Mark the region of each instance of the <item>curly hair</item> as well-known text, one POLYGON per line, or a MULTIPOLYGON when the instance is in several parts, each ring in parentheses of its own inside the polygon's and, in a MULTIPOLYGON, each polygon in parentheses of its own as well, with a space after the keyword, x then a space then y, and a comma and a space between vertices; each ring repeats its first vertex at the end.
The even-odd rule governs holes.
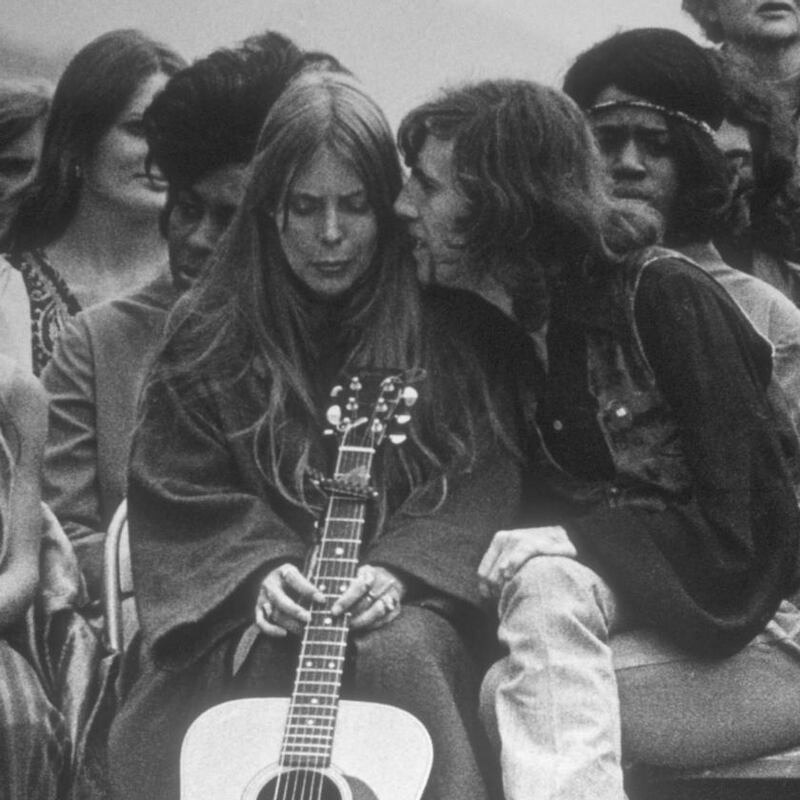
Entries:
MULTIPOLYGON (((564 91, 584 109, 590 108, 604 89, 612 86, 633 96, 688 115, 712 128, 718 128, 724 117, 723 93, 719 77, 703 48, 684 35, 668 29, 644 28, 626 31, 607 38, 578 56, 565 75, 564 91)), ((678 192, 672 219, 666 221, 667 236, 670 244, 712 237, 723 226, 730 199, 730 186, 727 162, 709 133, 666 112, 665 117, 678 175, 678 192)))

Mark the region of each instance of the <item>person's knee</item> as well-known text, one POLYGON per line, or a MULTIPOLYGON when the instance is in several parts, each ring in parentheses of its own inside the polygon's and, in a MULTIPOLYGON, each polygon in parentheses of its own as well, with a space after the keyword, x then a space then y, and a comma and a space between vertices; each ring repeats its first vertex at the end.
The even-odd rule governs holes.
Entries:
POLYGON ((537 604, 544 607, 564 608, 570 600, 591 599, 597 596, 597 589, 603 582, 595 572, 574 559, 558 556, 541 556, 528 559, 504 585, 501 595, 501 609, 512 600, 523 599, 530 596, 535 597, 537 604))

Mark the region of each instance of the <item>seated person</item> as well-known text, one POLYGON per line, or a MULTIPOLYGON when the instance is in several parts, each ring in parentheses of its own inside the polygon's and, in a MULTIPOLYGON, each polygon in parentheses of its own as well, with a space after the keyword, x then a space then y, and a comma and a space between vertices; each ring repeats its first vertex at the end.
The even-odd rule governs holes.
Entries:
POLYGON ((126 493, 126 468, 141 386, 160 341, 166 315, 177 297, 196 279, 230 221, 241 198, 246 170, 265 116, 289 78, 305 63, 300 50, 284 36, 272 32, 249 39, 236 49, 222 49, 194 63, 173 77, 144 116, 153 161, 167 178, 169 189, 162 224, 169 250, 171 275, 162 276, 135 294, 85 310, 67 325, 41 378, 50 396, 50 427, 45 455, 44 496, 74 544, 92 599, 99 598, 102 586, 103 540, 111 517, 126 493))
POLYGON ((72 754, 68 726, 43 683, 44 678, 34 667, 23 631, 27 613, 33 602, 39 585, 39 560, 43 529, 40 487, 42 456, 47 427, 47 401, 37 381, 27 372, 5 357, 0 357, 0 765, 0 797, 36 800, 56 800, 63 797, 72 754))
MULTIPOLYGON (((4 79, 0 84, 0 253, 6 253, 11 246, 10 227, 19 206, 35 175, 40 156, 45 123, 50 105, 51 89, 44 84, 4 79)), ((0 307, 4 310, 0 315, 0 341, 4 342, 3 353, 28 369, 32 369, 30 338, 28 333, 30 322, 27 291, 21 274, 7 266, 0 269, 0 307)))
MULTIPOLYGON (((535 291, 547 309, 545 378, 529 415, 535 448, 530 463, 527 527, 499 530, 478 567, 483 591, 498 603, 500 641, 506 652, 484 679, 481 711, 500 752, 505 800, 624 800, 622 758, 688 766, 754 756, 800 741, 800 612, 784 599, 797 587, 800 516, 767 401, 771 349, 720 284, 676 252, 652 246, 660 221, 647 206, 610 197, 593 134, 577 105, 557 90, 523 81, 495 81, 455 89, 412 111, 400 125, 399 145, 412 172, 395 208, 408 221, 422 275, 490 290, 498 303, 525 326, 525 305, 535 291)), ((649 118, 625 121, 621 136, 643 136, 658 155, 678 147, 658 111, 659 128, 651 132, 649 118)))
POLYGON ((52 90, 46 82, 29 80, 1 79, 0 84, 0 253, 7 252, 10 244, 9 233, 10 225, 25 192, 30 186, 35 176, 41 152, 45 124, 49 110, 52 90))
MULTIPOLYGON (((713 238, 725 229, 731 187, 726 159, 714 142, 713 131, 722 124, 725 108, 723 90, 717 74, 702 48, 683 35, 667 29, 636 29, 614 36, 594 46, 575 61, 565 76, 564 89, 587 113, 604 160, 612 192, 616 197, 647 204, 661 215, 664 223, 664 243, 686 255, 723 285, 757 329, 773 346, 773 377, 783 396, 775 400, 786 408, 795 432, 800 431, 800 312, 786 296, 770 285, 725 263, 714 245, 713 238)), ((787 446, 796 449, 796 443, 787 440, 787 446)))
MULTIPOLYGON (((165 201, 165 185, 160 176, 148 175, 142 115, 156 93, 185 62, 175 52, 138 31, 125 29, 107 32, 83 47, 69 62, 56 86, 47 122, 37 174, 14 219, 10 233, 13 247, 0 262, 0 276, 11 269, 23 278, 27 294, 27 318, 10 341, 0 340, 0 352, 16 358, 23 341, 26 349, 23 363, 39 376, 52 355, 53 346, 67 320, 82 308, 130 293, 166 271, 166 246, 159 234, 158 220, 165 201)), ((21 322, 16 295, 0 305, 2 325, 21 322)))
POLYGON ((734 182, 734 194, 724 230, 716 235, 714 241, 726 263, 770 283, 800 307, 800 264, 795 262, 800 256, 800 189, 795 171, 795 157, 798 135, 790 116, 767 87, 755 84, 747 73, 735 67, 715 51, 705 51, 720 70, 725 106, 723 123, 715 133, 715 140, 728 159, 734 182))
POLYGON ((505 356, 510 344, 485 329, 486 349, 460 335, 457 297, 420 293, 410 260, 409 241, 391 213, 402 179, 394 138, 381 111, 356 82, 340 73, 310 71, 295 78, 268 114, 242 203, 202 279, 179 300, 170 318, 167 341, 145 390, 142 417, 132 448, 128 499, 132 563, 142 635, 125 654, 125 698, 110 733, 110 760, 115 798, 177 799, 180 743, 190 723, 206 708, 229 699, 290 694, 309 602, 330 610, 331 619, 349 611, 352 633, 344 670, 343 697, 394 704, 416 716, 429 731, 434 754, 425 800, 489 800, 495 771, 478 717, 478 689, 485 664, 489 621, 479 599, 476 567, 499 519, 512 520, 519 503, 519 460, 510 445, 505 405, 493 400, 482 364, 503 362, 510 376, 518 366, 505 356), (343 581, 323 590, 305 577, 302 564, 314 554, 314 528, 323 500, 308 479, 335 466, 324 432, 330 390, 342 375, 388 369, 420 381, 406 444, 379 450, 374 479, 378 495, 367 510, 368 532, 343 581))

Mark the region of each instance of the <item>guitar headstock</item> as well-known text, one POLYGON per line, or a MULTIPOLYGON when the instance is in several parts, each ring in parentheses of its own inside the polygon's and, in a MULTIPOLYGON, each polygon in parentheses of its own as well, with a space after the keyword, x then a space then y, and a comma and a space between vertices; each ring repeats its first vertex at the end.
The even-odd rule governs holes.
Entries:
POLYGON ((406 382, 404 376, 396 374, 391 375, 367 373, 361 376, 356 375, 332 389, 330 395, 334 402, 327 410, 326 419, 330 426, 326 433, 340 436, 340 446, 361 447, 376 449, 387 436, 393 444, 400 444, 407 438, 404 429, 411 417, 410 410, 418 398, 418 391, 406 382))

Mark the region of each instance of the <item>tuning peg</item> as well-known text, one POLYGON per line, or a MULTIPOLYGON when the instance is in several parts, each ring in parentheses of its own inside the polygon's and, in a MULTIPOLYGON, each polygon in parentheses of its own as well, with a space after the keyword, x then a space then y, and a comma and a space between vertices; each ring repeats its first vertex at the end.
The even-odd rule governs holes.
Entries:
POLYGON ((356 392, 360 391, 362 389, 362 385, 360 379, 355 375, 351 380, 349 386, 350 390, 356 392))
POLYGON ((398 424, 403 425, 407 424, 411 420, 411 415, 407 412, 400 412, 395 415, 394 419, 398 424))
POLYGON ((331 389, 330 393, 330 397, 334 398, 338 396, 343 390, 343 387, 340 385, 336 385, 331 389))
POLYGON ((341 407, 338 405, 332 405, 327 409, 326 416, 327 421, 333 426, 335 427, 339 425, 341 421, 342 413, 341 407))
POLYGON ((407 435, 403 432, 391 432, 388 437, 393 444, 397 445, 403 443, 407 439, 407 435))
POLYGON ((413 387, 407 386, 401 391, 401 396, 406 406, 409 407, 413 406, 416 402, 419 396, 417 390, 413 387))

